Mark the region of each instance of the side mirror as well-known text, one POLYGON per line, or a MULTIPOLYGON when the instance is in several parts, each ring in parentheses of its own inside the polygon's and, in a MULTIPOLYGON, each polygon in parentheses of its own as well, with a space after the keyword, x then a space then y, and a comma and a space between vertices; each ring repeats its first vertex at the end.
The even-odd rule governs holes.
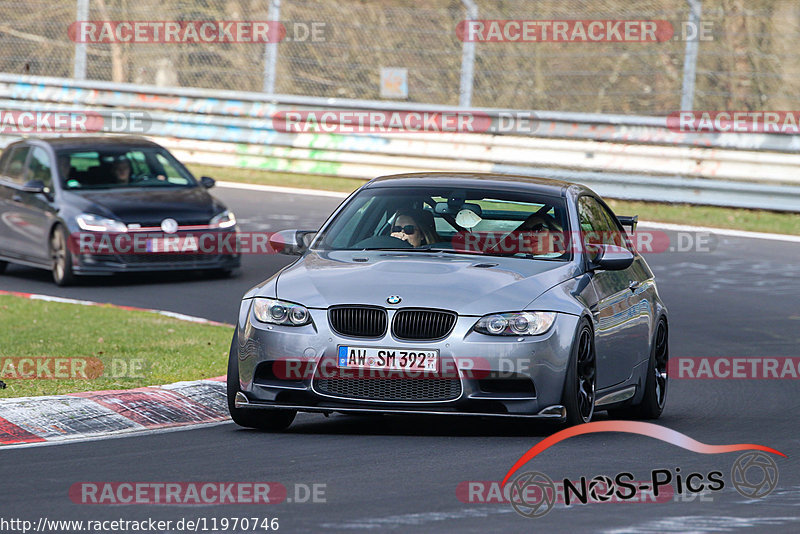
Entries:
POLYGON ((206 176, 204 176, 200 178, 200 183, 207 189, 213 188, 216 182, 213 178, 206 176))
POLYGON ((36 194, 41 193, 46 193, 50 191, 41 180, 30 180, 23 185, 23 191, 36 194))
POLYGON ((269 244, 272 249, 281 254, 292 255, 301 255, 307 250, 317 231, 291 230, 285 230, 272 234, 269 239, 269 244))
POLYGON ((589 263, 591 270, 599 269, 604 270, 614 271, 627 269, 634 262, 634 255, 627 248, 616 245, 606 244, 589 245, 590 251, 593 256, 589 263))

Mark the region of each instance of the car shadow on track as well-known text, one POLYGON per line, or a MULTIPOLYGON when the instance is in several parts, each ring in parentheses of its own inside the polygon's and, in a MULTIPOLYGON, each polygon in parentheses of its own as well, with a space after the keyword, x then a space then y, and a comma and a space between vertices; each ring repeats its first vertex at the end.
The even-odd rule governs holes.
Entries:
MULTIPOLYGON (((519 418, 498 418, 474 416, 415 416, 393 415, 350 415, 334 414, 328 417, 317 414, 301 414, 284 434, 313 435, 393 436, 426 436, 479 437, 495 436, 502 437, 545 437, 566 428, 565 424, 538 420, 519 418)), ((270 434, 265 432, 237 427, 242 432, 256 434, 270 434)), ((609 419, 604 411, 597 414, 594 420, 604 420, 609 419)))

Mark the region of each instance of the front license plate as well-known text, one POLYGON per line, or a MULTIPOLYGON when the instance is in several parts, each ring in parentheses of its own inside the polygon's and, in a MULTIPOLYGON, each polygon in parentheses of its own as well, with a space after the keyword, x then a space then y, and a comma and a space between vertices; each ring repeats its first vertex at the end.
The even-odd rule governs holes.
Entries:
POLYGON ((198 242, 195 236, 190 235, 188 236, 174 236, 162 238, 155 238, 147 239, 146 244, 146 248, 147 252, 158 253, 175 253, 198 252, 198 242))
POLYGON ((439 354, 438 350, 400 349, 392 348, 345 346, 338 346, 338 368, 380 369, 389 370, 400 370, 437 371, 438 367, 439 354))

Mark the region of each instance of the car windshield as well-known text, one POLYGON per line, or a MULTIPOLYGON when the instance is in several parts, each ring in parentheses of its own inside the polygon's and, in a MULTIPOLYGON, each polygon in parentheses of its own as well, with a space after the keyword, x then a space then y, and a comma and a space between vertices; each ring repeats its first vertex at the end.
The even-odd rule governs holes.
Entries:
POLYGON ((198 184, 190 173, 165 149, 158 147, 112 147, 99 150, 76 149, 56 151, 58 170, 63 187, 70 190, 83 189, 160 187, 191 187, 198 184))
POLYGON ((406 252, 471 254, 567 261, 571 259, 570 248, 566 242, 569 232, 564 198, 531 193, 480 188, 424 187, 399 188, 395 187, 377 187, 363 190, 350 200, 311 245, 314 250, 401 250, 406 252))

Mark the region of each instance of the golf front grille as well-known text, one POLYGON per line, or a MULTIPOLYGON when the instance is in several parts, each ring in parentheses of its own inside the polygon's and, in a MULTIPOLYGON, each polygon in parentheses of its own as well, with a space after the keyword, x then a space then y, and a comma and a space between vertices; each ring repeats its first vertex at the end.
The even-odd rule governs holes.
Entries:
POLYGON ((393 316, 392 333, 396 338, 406 340, 433 340, 445 338, 454 327, 456 320, 456 314, 445 311, 422 309, 401 309, 393 316))
POLYGON ((344 306, 330 308, 328 313, 330 326, 337 333, 341 335, 348 336, 370 338, 382 337, 385 333, 387 328, 387 314, 384 309, 372 307, 344 306))
POLYGON ((332 378, 314 378, 314 389, 322 394, 343 398, 359 400, 394 401, 447 401, 457 399, 461 394, 461 382, 456 378, 385 378, 379 377, 365 378, 336 377, 332 378))

